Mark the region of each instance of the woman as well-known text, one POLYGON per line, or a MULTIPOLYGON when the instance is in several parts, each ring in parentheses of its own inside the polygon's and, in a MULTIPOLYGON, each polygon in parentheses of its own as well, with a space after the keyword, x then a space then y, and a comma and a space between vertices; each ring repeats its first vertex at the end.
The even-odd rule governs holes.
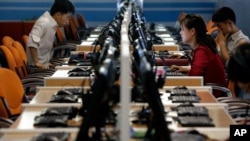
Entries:
MULTIPOLYGON (((181 21, 181 30, 180 32, 182 39, 183 42, 190 45, 193 51, 193 54, 191 62, 191 67, 189 68, 174 65, 170 67, 173 71, 173 69, 180 72, 184 72, 188 74, 188 76, 203 76, 204 78, 204 84, 210 84, 222 86, 226 86, 226 78, 223 64, 217 50, 215 41, 214 40, 211 36, 207 34, 207 30, 206 25, 204 21, 201 16, 196 15, 192 14, 187 14, 181 21)), ((222 96, 220 92, 215 92, 214 90, 213 96, 218 97, 222 96)))

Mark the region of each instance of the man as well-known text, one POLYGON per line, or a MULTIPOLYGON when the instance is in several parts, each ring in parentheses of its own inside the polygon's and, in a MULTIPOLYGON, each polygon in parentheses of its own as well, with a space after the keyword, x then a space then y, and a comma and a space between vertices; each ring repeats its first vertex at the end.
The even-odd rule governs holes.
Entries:
POLYGON ((59 27, 65 26, 69 23, 69 19, 75 11, 74 5, 73 5, 71 1, 67 0, 55 0, 50 10, 50 12, 47 11, 42 15, 39 18, 35 23, 29 35, 28 46, 27 52, 28 60, 29 65, 33 65, 39 68, 40 69, 48 69, 51 67, 55 67, 50 64, 51 54, 55 37, 56 29, 59 27))
POLYGON ((212 17, 212 21, 216 24, 219 30, 219 32, 215 40, 216 40, 218 48, 219 49, 221 58, 225 65, 228 60, 232 51, 238 46, 243 43, 249 42, 249 38, 236 26, 236 16, 234 12, 231 8, 227 7, 222 7, 215 12, 212 17))
POLYGON ((245 92, 246 93, 242 93, 236 92, 236 97, 247 99, 250 99, 250 43, 244 43, 246 44, 242 44, 238 47, 235 50, 232 54, 228 62, 227 66, 229 79, 235 82, 239 88, 245 92))

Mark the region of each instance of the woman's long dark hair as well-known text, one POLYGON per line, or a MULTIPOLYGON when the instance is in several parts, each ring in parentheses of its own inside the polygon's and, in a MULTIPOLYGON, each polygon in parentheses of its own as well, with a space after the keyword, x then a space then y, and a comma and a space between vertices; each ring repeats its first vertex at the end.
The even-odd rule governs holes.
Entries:
POLYGON ((218 53, 218 51, 216 47, 216 43, 214 39, 210 36, 212 35, 207 34, 207 31, 206 24, 201 16, 193 14, 188 14, 180 21, 181 25, 187 27, 189 29, 194 28, 196 32, 196 39, 199 44, 206 46, 211 49, 213 53, 218 53))

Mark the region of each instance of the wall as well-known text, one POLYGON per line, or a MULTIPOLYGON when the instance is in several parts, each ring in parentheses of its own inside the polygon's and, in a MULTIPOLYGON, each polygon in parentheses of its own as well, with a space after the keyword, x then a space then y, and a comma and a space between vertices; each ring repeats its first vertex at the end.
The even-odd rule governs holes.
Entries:
POLYGON ((217 4, 217 0, 145 0, 144 3, 144 8, 143 10, 147 21, 152 22, 156 22, 174 25, 174 24, 177 19, 178 15, 182 12, 199 14, 207 21, 211 18, 211 14, 213 13, 216 8, 217 4))
MULTIPOLYGON (((219 7, 224 6, 228 6, 232 7, 235 11, 237 16, 237 24, 243 31, 245 33, 250 37, 250 28, 247 26, 250 25, 250 14, 244 14, 248 12, 249 4, 249 0, 144 0, 143 11, 148 23, 149 22, 153 22, 162 23, 170 25, 174 25, 179 13, 184 12, 190 13, 194 13, 202 15, 207 22, 210 19, 215 10, 219 7)), ((53 0, 0 0, 0 22, 12 21, 26 21, 35 19, 39 17, 45 10, 49 10, 53 0)), ((85 17, 88 25, 95 25, 99 24, 106 23, 112 19, 116 13, 116 0, 72 0, 72 1, 76 7, 76 13, 82 13, 85 17)), ((0 31, 3 31, 6 27, 0 25, 0 31)))
MULTIPOLYGON (((197 13, 203 15, 205 19, 211 18, 209 17, 214 11, 216 6, 217 0, 205 0, 207 1, 201 0, 144 0, 144 11, 146 19, 150 22, 172 23, 175 22, 180 12, 184 11, 190 13, 197 13)), ((21 21, 26 20, 32 20, 38 18, 45 10, 49 10, 53 0, 0 0, 0 21, 10 21, 17 20, 21 21)), ((80 12, 84 15, 87 21, 94 24, 99 23, 104 23, 109 21, 113 18, 116 13, 116 0, 72 0, 76 8, 76 13, 80 12)))

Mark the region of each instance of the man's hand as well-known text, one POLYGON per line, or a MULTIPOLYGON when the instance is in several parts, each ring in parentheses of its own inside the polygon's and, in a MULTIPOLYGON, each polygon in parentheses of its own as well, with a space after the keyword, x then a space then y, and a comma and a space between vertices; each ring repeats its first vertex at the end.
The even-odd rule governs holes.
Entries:
POLYGON ((49 63, 48 67, 50 68, 47 69, 55 69, 55 66, 50 63, 49 63))
POLYGON ((38 67, 38 68, 44 70, 49 68, 43 64, 39 63, 36 63, 35 66, 38 67))
POLYGON ((225 44, 226 40, 226 39, 228 35, 224 35, 222 32, 222 31, 219 30, 217 35, 215 39, 215 40, 218 45, 223 44, 225 44))

